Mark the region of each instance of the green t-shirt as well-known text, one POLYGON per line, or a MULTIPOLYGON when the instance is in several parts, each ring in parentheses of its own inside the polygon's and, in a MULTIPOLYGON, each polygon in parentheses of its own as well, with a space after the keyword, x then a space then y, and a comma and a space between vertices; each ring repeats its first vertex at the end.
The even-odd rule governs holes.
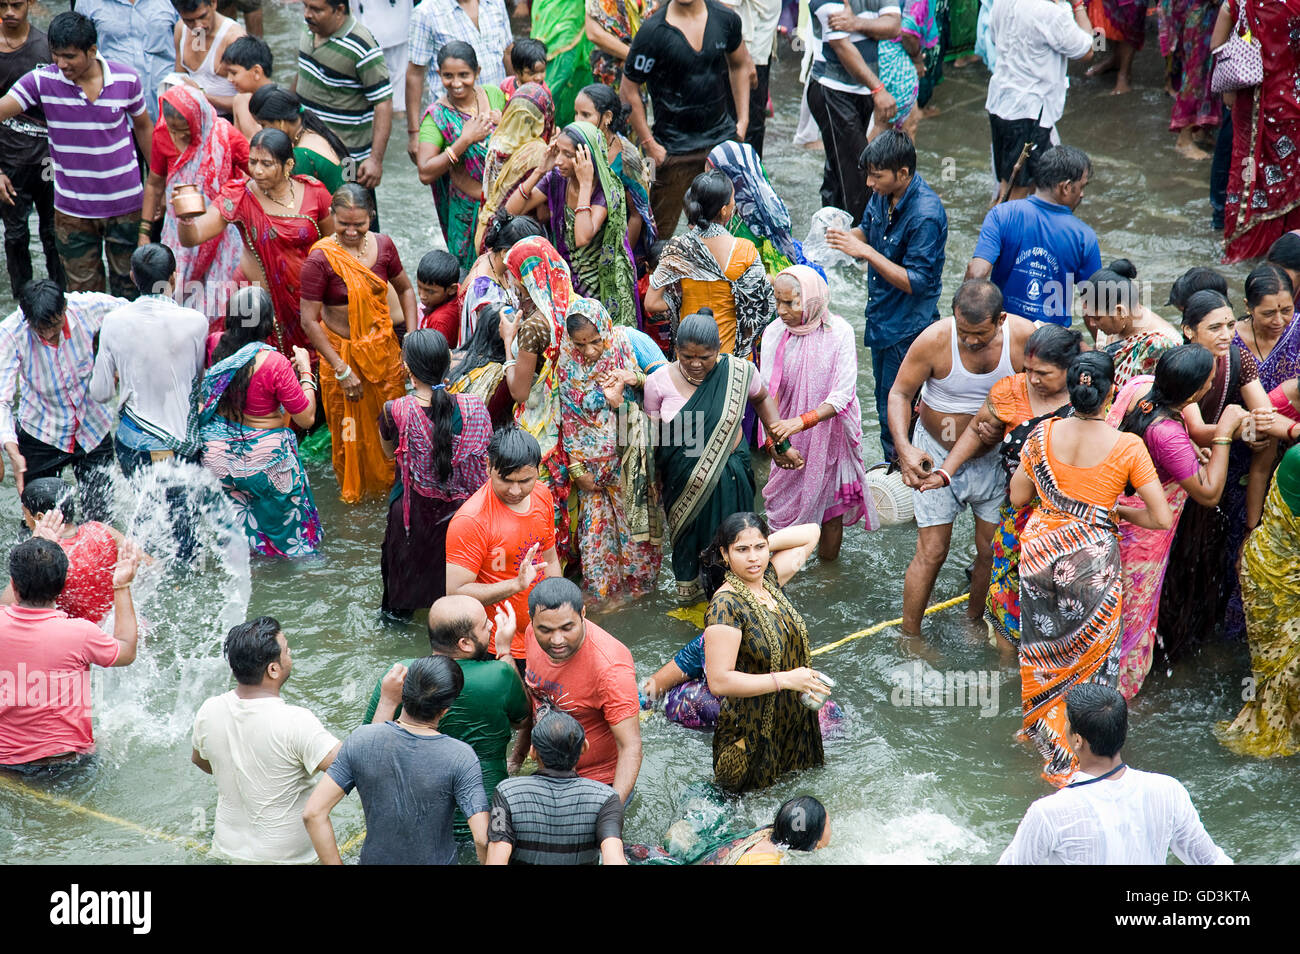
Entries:
MULTIPOLYGON (((458 661, 465 679, 464 687, 439 724, 440 732, 471 745, 480 760, 485 793, 490 801, 497 784, 506 777, 506 750, 511 738, 511 724, 523 722, 531 712, 531 706, 515 666, 509 662, 497 660, 462 660, 458 661)), ((363 721, 367 725, 372 721, 380 701, 382 676, 373 689, 363 721)), ((415 661, 409 658, 402 663, 408 667, 415 661)), ((394 719, 401 715, 399 703, 394 719)))
POLYGON ((332 162, 314 151, 301 147, 295 147, 293 151, 294 161, 294 173, 310 175, 319 180, 332 195, 343 185, 343 174, 340 164, 332 162))
MULTIPOLYGON (((441 132, 435 124, 431 113, 424 116, 419 128, 418 143, 434 143, 439 150, 445 149, 447 143, 441 132)), ((492 85, 485 85, 481 87, 486 94, 491 109, 502 111, 506 104, 506 97, 499 87, 492 85)))

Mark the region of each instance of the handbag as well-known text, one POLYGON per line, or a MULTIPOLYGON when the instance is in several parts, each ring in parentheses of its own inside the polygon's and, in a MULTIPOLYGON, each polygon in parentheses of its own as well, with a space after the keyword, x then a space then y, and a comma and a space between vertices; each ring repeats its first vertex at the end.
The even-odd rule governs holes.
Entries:
POLYGON ((1262 51, 1258 39, 1254 38, 1245 22, 1245 6, 1248 0, 1237 0, 1239 6, 1236 24, 1227 41, 1213 53, 1215 60, 1211 82, 1211 92, 1221 93, 1250 88, 1260 85, 1263 79, 1262 51))

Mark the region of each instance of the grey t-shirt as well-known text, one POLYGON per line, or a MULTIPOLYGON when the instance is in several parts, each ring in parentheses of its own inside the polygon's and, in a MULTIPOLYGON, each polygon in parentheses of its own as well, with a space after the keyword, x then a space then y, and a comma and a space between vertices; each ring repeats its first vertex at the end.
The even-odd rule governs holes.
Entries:
POLYGON ((366 822, 366 835, 360 858, 360 864, 455 865, 456 851, 452 827, 454 807, 458 806, 467 818, 489 809, 478 759, 470 745, 445 735, 417 736, 391 721, 383 724, 365 725, 353 732, 345 741, 327 773, 347 794, 355 787, 360 795, 366 822))

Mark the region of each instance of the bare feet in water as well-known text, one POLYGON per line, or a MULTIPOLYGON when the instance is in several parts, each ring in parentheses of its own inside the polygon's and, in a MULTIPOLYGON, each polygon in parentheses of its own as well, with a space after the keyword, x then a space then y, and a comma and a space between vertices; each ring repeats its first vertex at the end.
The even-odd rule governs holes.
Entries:
POLYGON ((1111 95, 1121 95, 1126 94, 1132 91, 1131 74, 1123 72, 1118 72, 1116 76, 1116 84, 1114 89, 1112 90, 1111 95))
POLYGON ((1117 70, 1117 57, 1113 52, 1106 57, 1088 68, 1084 74, 1088 77, 1095 77, 1117 70))
POLYGON ((1194 140, 1193 127, 1184 127, 1179 133, 1176 143, 1176 150, 1185 158, 1196 161, 1201 161, 1211 158, 1211 154, 1198 146, 1194 140))
POLYGON ((964 56, 959 57, 952 62, 952 66, 959 69, 971 66, 981 62, 981 58, 975 54, 969 54, 964 56))

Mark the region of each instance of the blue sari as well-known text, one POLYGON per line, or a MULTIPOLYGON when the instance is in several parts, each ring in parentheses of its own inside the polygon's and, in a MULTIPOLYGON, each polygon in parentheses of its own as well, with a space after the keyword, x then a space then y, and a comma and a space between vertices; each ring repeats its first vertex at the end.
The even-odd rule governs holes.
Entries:
POLYGON ((217 413, 218 404, 236 374, 263 350, 275 350, 264 342, 253 342, 209 368, 203 379, 199 422, 204 466, 220 480, 223 489, 239 513, 250 550, 267 556, 294 557, 315 553, 323 539, 319 516, 306 476, 299 460, 297 438, 289 427, 257 429, 226 419, 217 413))

